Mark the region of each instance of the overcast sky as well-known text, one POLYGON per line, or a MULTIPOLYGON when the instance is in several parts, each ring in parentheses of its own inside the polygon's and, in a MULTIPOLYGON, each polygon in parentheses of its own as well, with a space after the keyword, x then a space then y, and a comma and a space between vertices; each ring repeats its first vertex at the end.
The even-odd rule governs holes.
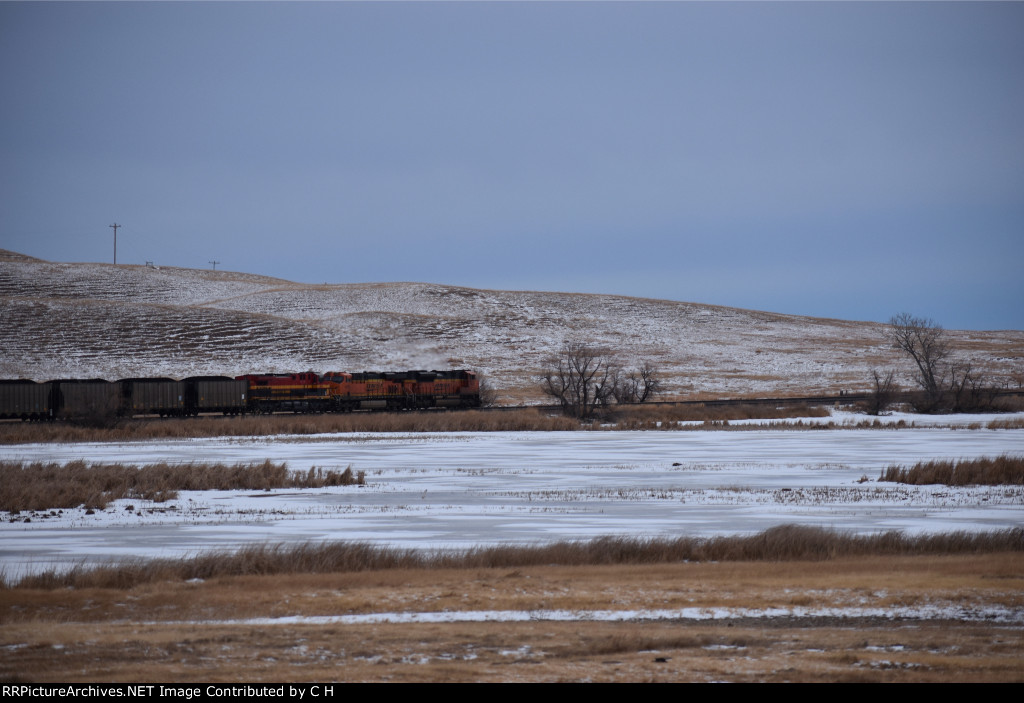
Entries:
POLYGON ((604 292, 879 322, 902 310, 932 318, 949 328, 1024 328, 1024 3, 1 3, 0 12, 0 247, 57 261, 112 261, 113 223, 118 222, 118 262, 231 269, 307 282, 426 281, 488 288, 604 292))

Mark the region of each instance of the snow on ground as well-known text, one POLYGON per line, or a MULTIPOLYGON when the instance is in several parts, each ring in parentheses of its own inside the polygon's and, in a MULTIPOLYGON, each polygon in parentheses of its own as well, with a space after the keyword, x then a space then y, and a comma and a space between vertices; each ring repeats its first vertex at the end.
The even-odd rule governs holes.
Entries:
POLYGON ((1024 431, 922 426, 891 430, 781 430, 704 431, 357 434, 50 445, 0 446, 0 460, 151 463, 285 461, 292 470, 306 471, 313 466, 366 472, 367 485, 308 490, 182 492, 176 500, 161 504, 125 499, 91 516, 76 508, 51 515, 18 515, 0 525, 0 566, 8 575, 78 561, 123 557, 178 556, 208 549, 230 549, 245 543, 350 540, 428 549, 459 548, 498 543, 531 543, 606 535, 665 536, 751 533, 788 522, 868 533, 893 529, 915 533, 1024 527, 1024 487, 907 486, 877 482, 880 471, 892 464, 911 465, 921 460, 1024 454, 1024 431))
POLYGON ((719 607, 709 608, 598 610, 479 610, 420 612, 386 612, 349 615, 309 616, 288 616, 277 618, 257 618, 241 620, 217 620, 181 623, 191 625, 246 625, 263 627, 277 625, 322 625, 335 624, 352 625, 386 623, 523 622, 543 621, 562 622, 597 621, 605 622, 730 620, 734 619, 807 618, 918 620, 953 620, 961 622, 976 622, 1024 624, 1024 610, 995 606, 981 608, 959 606, 951 604, 929 604, 892 607, 808 607, 798 606, 761 609, 719 607))
MULTIPOLYGON (((0 376, 36 379, 147 376, 232 375, 259 372, 441 368, 470 368, 487 374, 506 400, 540 400, 538 377, 566 339, 578 339, 618 355, 622 364, 654 363, 670 395, 768 395, 867 389, 872 368, 899 368, 903 385, 912 387, 912 364, 889 346, 881 324, 794 316, 683 302, 569 293, 480 290, 428 283, 301 284, 245 274, 184 269, 0 260, 0 301, 6 316, 0 331, 0 376)), ((977 332, 949 331, 954 349, 969 350, 974 369, 986 369, 997 382, 1012 382, 1020 367, 1024 338, 1022 331, 977 332)))
MULTIPOLYGON (((834 409, 829 416, 801 418, 767 419, 750 419, 730 420, 727 424, 731 427, 747 427, 770 426, 776 428, 797 428, 808 425, 832 425, 844 428, 861 428, 867 425, 874 427, 889 428, 905 427, 916 428, 982 429, 994 421, 1011 421, 1024 419, 1024 413, 969 413, 924 415, 906 412, 893 412, 878 416, 868 416, 863 413, 846 410, 834 409)), ((706 421, 678 421, 679 426, 690 426, 694 427, 704 425, 706 421)))

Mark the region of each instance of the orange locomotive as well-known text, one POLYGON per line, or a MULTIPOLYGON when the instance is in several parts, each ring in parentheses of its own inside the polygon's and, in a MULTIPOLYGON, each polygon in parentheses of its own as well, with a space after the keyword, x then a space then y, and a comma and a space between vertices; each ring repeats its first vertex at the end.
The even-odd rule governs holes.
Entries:
POLYGON ((248 402, 248 411, 254 413, 271 413, 281 411, 304 412, 325 412, 334 410, 330 384, 322 383, 317 373, 311 372, 293 374, 252 374, 235 377, 237 381, 245 381, 249 383, 248 402))
POLYGON ((474 408, 480 406, 479 382, 474 372, 462 370, 444 371, 379 372, 348 373, 344 372, 329 372, 320 376, 315 373, 248 375, 236 377, 249 383, 249 408, 251 412, 268 413, 281 411, 304 412, 322 412, 364 410, 408 410, 438 408, 474 408))

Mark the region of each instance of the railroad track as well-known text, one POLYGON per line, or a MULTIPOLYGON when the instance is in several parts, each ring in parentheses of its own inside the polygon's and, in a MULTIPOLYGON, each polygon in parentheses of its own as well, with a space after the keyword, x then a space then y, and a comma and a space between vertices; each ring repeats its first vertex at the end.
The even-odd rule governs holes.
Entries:
MULTIPOLYGON (((871 393, 843 393, 839 394, 758 398, 728 398, 693 400, 675 400, 647 401, 641 405, 657 407, 678 406, 703 407, 734 407, 748 405, 782 407, 798 405, 821 406, 851 405, 871 399, 871 393)), ((509 412, 532 409, 548 412, 560 412, 561 406, 554 404, 532 404, 528 405, 498 406, 478 408, 480 412, 509 412)), ((910 403, 916 395, 912 392, 894 394, 893 404, 910 403)), ((1003 390, 994 392, 994 397, 1024 397, 1024 389, 1019 390, 1003 390)), ((436 408, 432 409, 402 411, 406 413, 429 413, 458 411, 459 408, 436 408)), ((159 418, 149 415, 136 415, 135 419, 168 420, 177 418, 159 418)), ((214 413, 197 416, 204 418, 222 418, 221 414, 214 413)), ((0 419, 0 423, 4 422, 17 423, 20 419, 0 419)), ((357 411, 357 413, 372 412, 377 411, 357 411)), ((277 413, 284 416, 289 413, 277 413)), ((629 407, 627 404, 619 407, 629 407)))
MULTIPOLYGON (((676 406, 709 407, 754 405, 767 406, 781 406, 804 405, 818 406, 825 405, 849 405, 870 400, 873 394, 865 392, 791 397, 710 399, 698 400, 676 400, 648 401, 642 404, 646 406, 676 406)), ((487 408, 483 410, 510 411, 531 408, 543 410, 560 411, 560 405, 538 404, 534 405, 504 406, 487 408)), ((893 404, 909 403, 917 396, 913 391, 893 394, 893 404)), ((994 397, 1017 397, 1024 396, 1024 389, 1019 390, 1003 390, 994 392, 994 397)))

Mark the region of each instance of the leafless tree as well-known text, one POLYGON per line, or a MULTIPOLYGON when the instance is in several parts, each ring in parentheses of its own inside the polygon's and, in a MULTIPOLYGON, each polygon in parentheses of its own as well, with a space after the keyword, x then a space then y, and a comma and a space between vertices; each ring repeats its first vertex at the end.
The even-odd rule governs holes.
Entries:
POLYGON ((615 388, 617 369, 608 355, 581 342, 566 342, 556 359, 552 360, 551 367, 541 378, 543 391, 558 401, 566 414, 583 419, 592 417, 597 410, 609 404, 615 388))
POLYGON ((972 404, 970 398, 975 382, 971 364, 966 362, 952 363, 949 368, 949 387, 952 394, 953 412, 961 412, 972 404))
POLYGON ((867 402, 867 413, 871 415, 878 415, 885 411, 892 402, 896 391, 895 378, 895 370, 890 370, 883 372, 873 368, 872 373, 874 387, 867 402))
MULTIPOLYGON (((987 374, 981 372, 972 374, 969 391, 972 402, 973 410, 992 411, 995 407, 1000 388, 992 380, 987 374)), ((1004 388, 1009 388, 1004 383, 1004 388)))
POLYGON ((657 369, 649 362, 645 362, 635 373, 635 384, 637 391, 635 395, 637 402, 642 403, 661 391, 661 381, 657 369))
POLYGON ((950 365, 949 370, 949 384, 954 412, 964 412, 988 410, 992 409, 998 390, 983 373, 968 362, 958 362, 950 365))
POLYGON ((617 372, 615 376, 614 395, 617 402, 622 403, 642 403, 660 391, 661 383, 657 370, 650 362, 644 362, 640 367, 627 373, 617 372))
POLYGON ((479 388, 480 406, 485 408, 495 406, 497 402, 497 392, 490 378, 481 373, 477 373, 479 388))
POLYGON ((930 319, 915 317, 905 312, 891 318, 889 322, 888 336, 893 345, 911 357, 917 367, 917 381, 926 395, 923 409, 931 411, 937 409, 941 403, 947 370, 945 362, 951 352, 943 328, 930 319))

